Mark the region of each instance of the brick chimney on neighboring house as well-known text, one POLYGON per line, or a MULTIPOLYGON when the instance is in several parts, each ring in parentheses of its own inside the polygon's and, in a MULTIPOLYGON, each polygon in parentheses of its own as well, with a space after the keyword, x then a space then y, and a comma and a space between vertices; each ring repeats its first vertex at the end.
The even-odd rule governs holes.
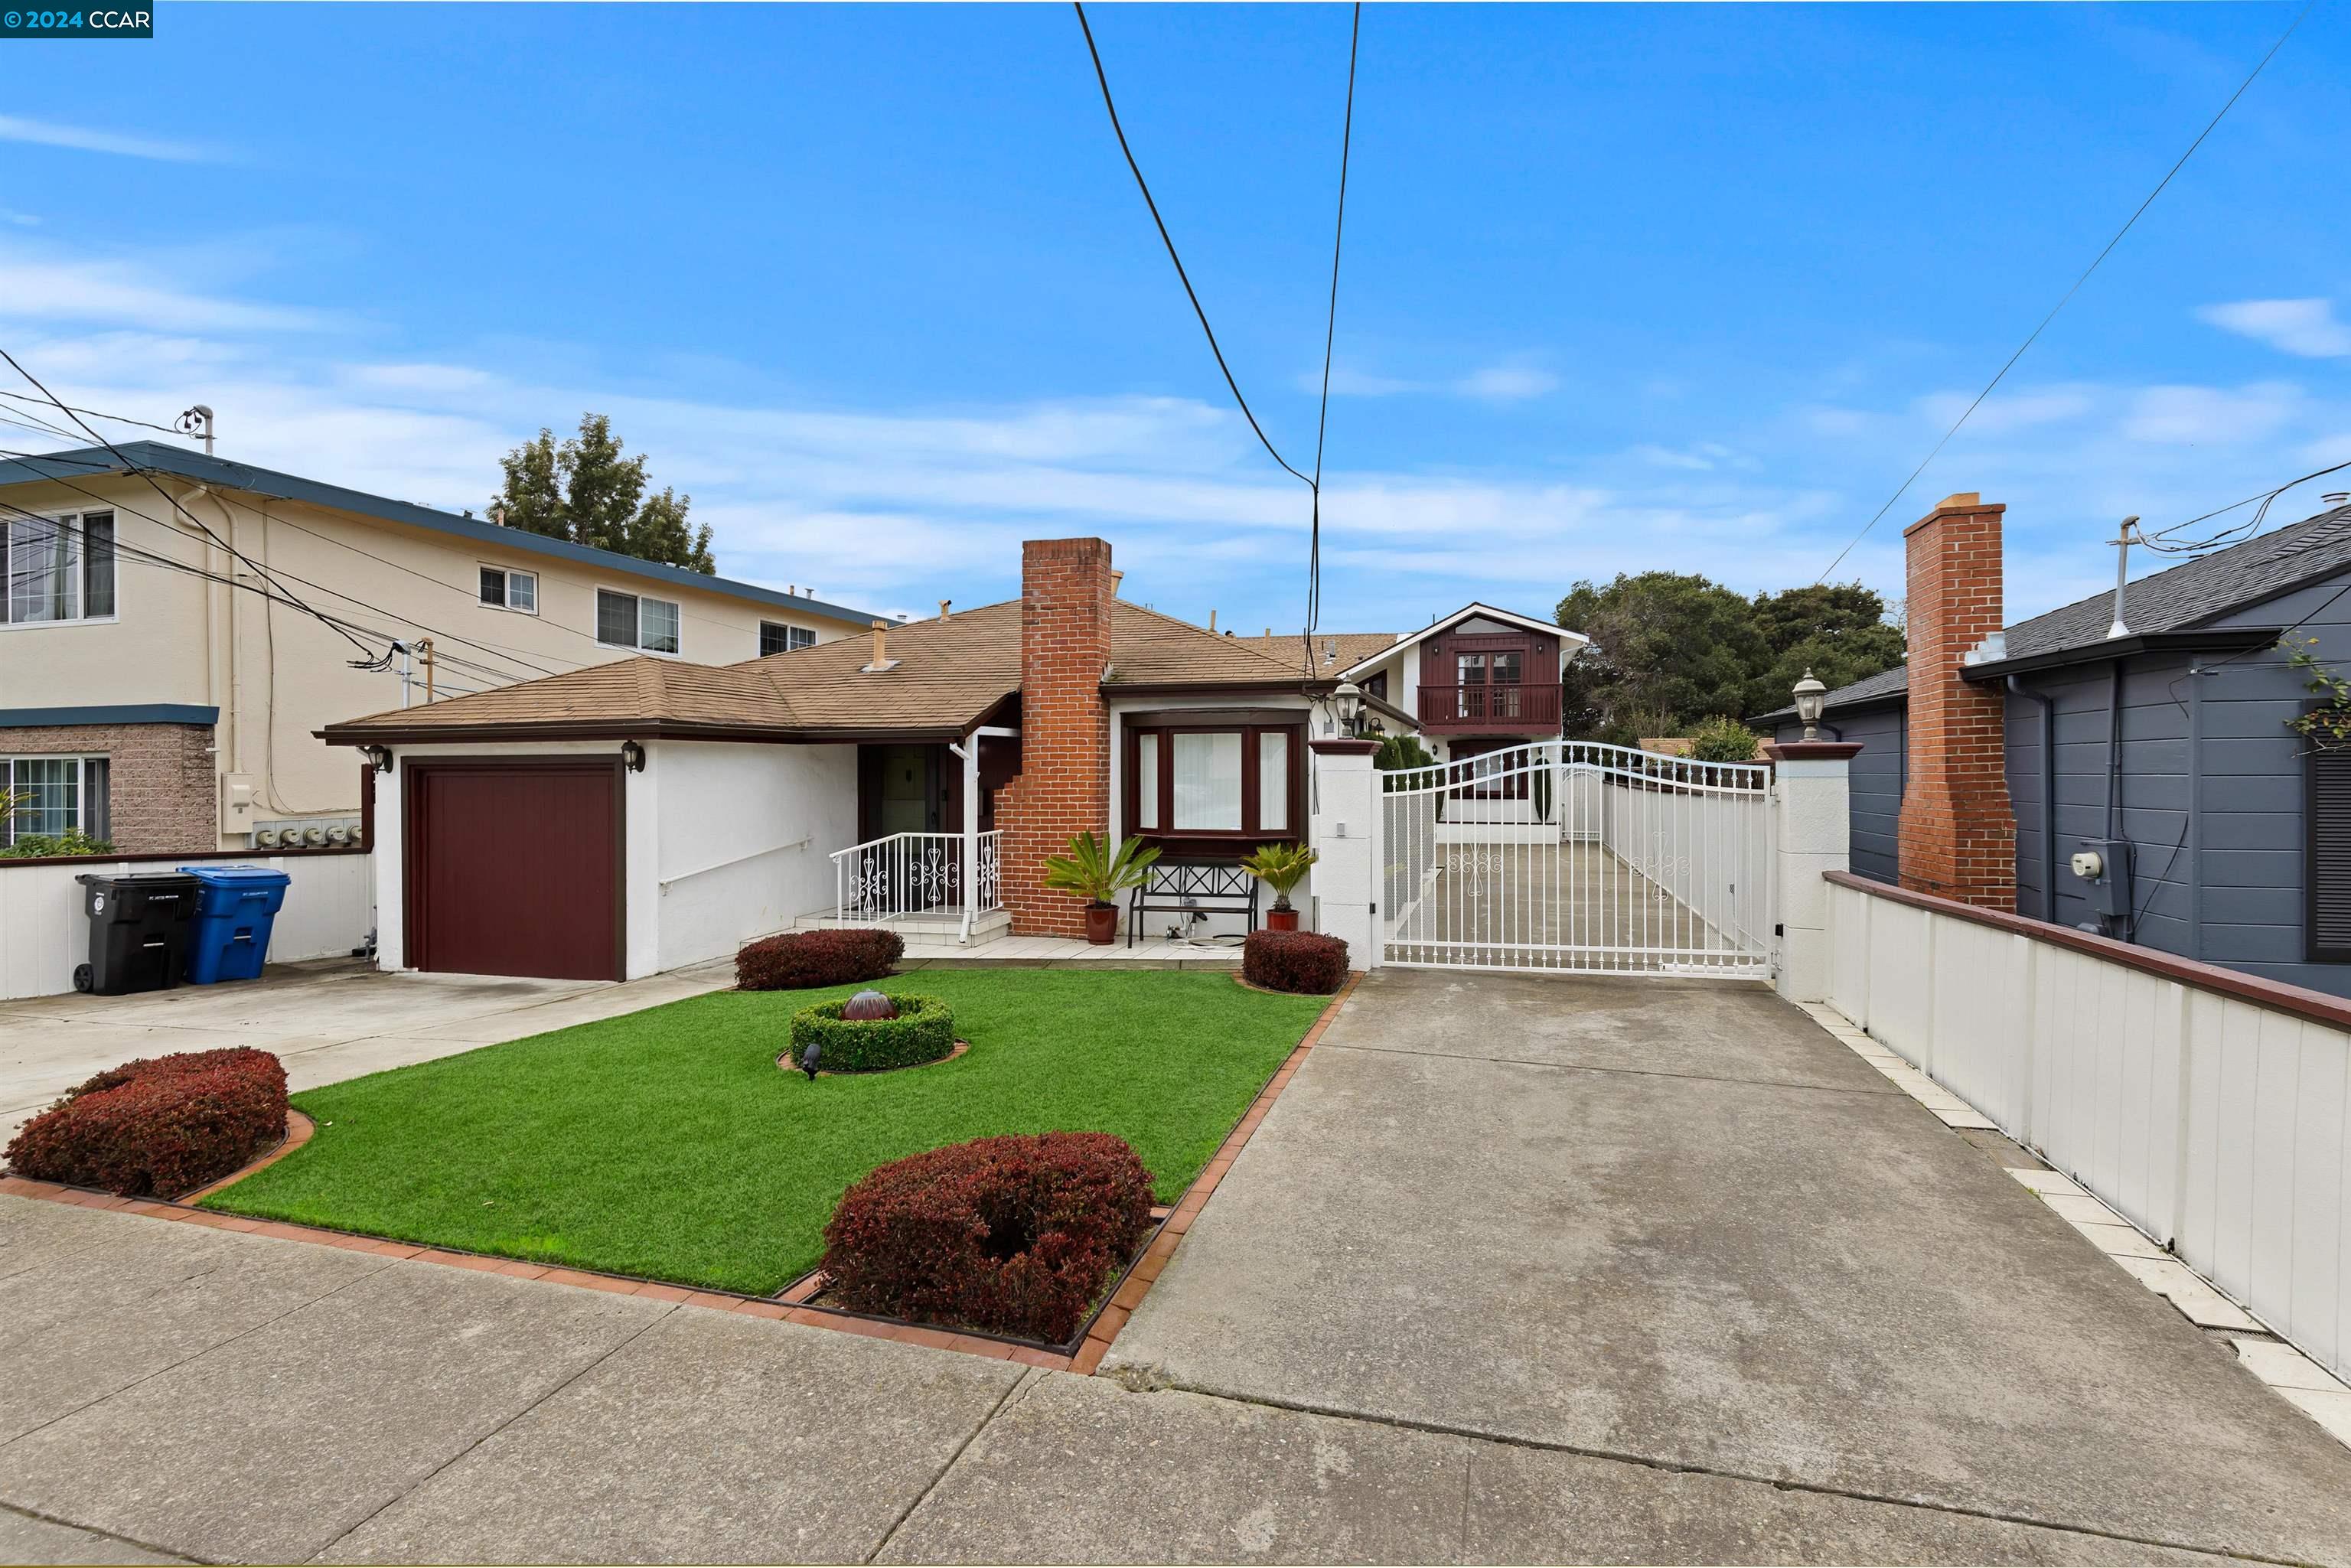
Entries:
POLYGON ((1980 906, 2013 911, 2015 904, 2015 826, 2004 773, 2003 700, 1999 689, 1974 686, 1960 677, 1963 657, 2002 625, 2002 505, 1986 505, 1971 492, 1952 495, 1906 532, 1908 640, 1907 778, 1899 817, 1900 884, 1980 906))
POLYGON ((996 796, 996 822, 1001 832, 1002 897, 1016 934, 1083 936, 1085 904, 1075 896, 1042 885, 1045 856, 1063 853, 1070 838, 1082 831, 1108 833, 1109 709, 1099 689, 1111 656, 1111 620, 1115 584, 1110 544, 1098 538, 1024 541, 1021 606, 1021 773, 996 796))

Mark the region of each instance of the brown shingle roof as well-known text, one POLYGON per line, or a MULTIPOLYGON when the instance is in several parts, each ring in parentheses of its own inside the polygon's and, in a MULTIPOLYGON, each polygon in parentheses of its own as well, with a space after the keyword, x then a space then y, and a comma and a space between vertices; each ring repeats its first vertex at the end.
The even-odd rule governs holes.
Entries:
MULTIPOLYGON (((724 667, 639 656, 423 706, 384 712, 327 727, 329 740, 358 744, 389 736, 457 736, 483 730, 516 737, 571 732, 773 732, 777 737, 961 732, 1019 688, 1020 605, 1014 600, 934 619, 892 624, 886 641, 893 669, 867 673, 871 640, 857 636, 724 667)), ((1110 688, 1268 688, 1296 681, 1297 672, 1249 645, 1134 604, 1113 605, 1110 688)))
MULTIPOLYGON (((1336 674, 1393 646, 1400 639, 1397 633, 1378 632, 1317 632, 1312 639, 1318 676, 1335 679, 1336 674), (1336 660, 1327 656, 1335 644, 1336 660)), ((1293 632, 1263 636, 1233 638, 1234 642, 1269 654, 1294 673, 1300 666, 1301 651, 1299 633, 1293 632)))

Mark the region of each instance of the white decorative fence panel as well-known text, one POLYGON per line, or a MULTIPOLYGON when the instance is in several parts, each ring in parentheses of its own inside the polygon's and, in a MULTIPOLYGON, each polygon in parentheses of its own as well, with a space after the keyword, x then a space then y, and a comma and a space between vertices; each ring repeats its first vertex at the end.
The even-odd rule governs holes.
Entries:
POLYGON ((2013 917, 1952 915, 1840 882, 1830 887, 1831 1005, 2119 1211, 2338 1375, 2351 1375, 2351 1030, 2338 999, 2212 970, 2210 982, 2176 977, 2133 949, 2086 951, 2085 939, 2013 917))
MULTIPOLYGON (((0 998, 16 998, 71 991, 74 967, 88 959, 89 933, 78 876, 86 873, 117 874, 168 873, 177 869, 172 860, 93 859, 63 864, 11 865, 0 861, 0 998)), ((274 924, 267 961, 279 963, 340 955, 366 946, 373 930, 372 856, 366 852, 190 858, 191 864, 251 864, 286 872, 291 879, 286 901, 274 924)))

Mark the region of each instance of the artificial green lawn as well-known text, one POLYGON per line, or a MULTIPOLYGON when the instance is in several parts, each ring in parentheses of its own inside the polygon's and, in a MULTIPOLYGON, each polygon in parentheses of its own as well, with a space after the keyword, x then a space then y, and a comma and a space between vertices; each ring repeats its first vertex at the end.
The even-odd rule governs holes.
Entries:
POLYGON ((1220 972, 988 969, 923 971, 878 983, 881 989, 943 997, 972 1050, 952 1061, 886 1073, 809 1079, 777 1068, 794 1009, 862 988, 717 993, 303 1092, 292 1098, 319 1125, 307 1146, 205 1201, 211 1208, 472 1250, 755 1293, 771 1293, 820 1260, 822 1229, 846 1186, 888 1160, 982 1135, 1060 1130, 1113 1132, 1133 1144, 1166 1202, 1186 1188, 1326 1002, 1249 991, 1220 972))

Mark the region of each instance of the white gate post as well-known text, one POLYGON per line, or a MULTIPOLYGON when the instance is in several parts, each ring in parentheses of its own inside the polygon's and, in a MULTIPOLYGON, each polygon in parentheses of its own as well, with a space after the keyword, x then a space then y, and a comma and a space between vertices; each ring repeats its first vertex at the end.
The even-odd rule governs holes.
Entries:
POLYGON ((1765 745, 1764 750, 1774 765, 1772 839, 1774 857, 1774 986, 1784 998, 1796 1002, 1825 1001, 1830 973, 1828 884, 1822 879, 1823 872, 1849 870, 1849 765, 1862 744, 1850 742, 1797 741, 1765 745))
POLYGON ((1319 854, 1312 873, 1322 930, 1348 943, 1350 967, 1367 969, 1382 965, 1381 916, 1376 909, 1383 880, 1379 852, 1381 799, 1378 774, 1373 765, 1378 742, 1348 738, 1319 738, 1309 741, 1313 772, 1309 843, 1319 854))

